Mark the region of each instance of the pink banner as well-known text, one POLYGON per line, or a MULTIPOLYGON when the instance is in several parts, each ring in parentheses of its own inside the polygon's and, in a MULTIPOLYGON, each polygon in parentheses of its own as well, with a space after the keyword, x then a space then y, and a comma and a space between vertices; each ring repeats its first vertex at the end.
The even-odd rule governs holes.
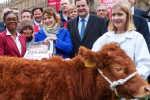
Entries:
POLYGON ((106 4, 108 8, 109 19, 111 16, 111 8, 112 6, 115 2, 115 0, 101 0, 101 3, 106 4))
POLYGON ((55 6, 57 12, 58 11, 59 11, 58 5, 60 5, 60 0, 48 0, 48 6, 55 6))

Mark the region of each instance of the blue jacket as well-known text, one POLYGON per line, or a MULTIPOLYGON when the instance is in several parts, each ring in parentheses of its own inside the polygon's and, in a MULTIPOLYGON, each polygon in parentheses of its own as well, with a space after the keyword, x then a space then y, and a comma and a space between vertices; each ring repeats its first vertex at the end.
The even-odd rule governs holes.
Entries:
MULTIPOLYGON (((60 27, 59 32, 57 35, 57 41, 55 45, 56 49, 56 55, 63 56, 63 58, 69 58, 69 55, 68 55, 71 51, 73 46, 72 43, 69 31, 67 29, 61 28, 60 27)), ((45 34, 43 29, 39 30, 41 31, 37 31, 39 32, 35 34, 35 40, 34 41, 36 42, 41 41, 45 41, 43 40, 47 38, 47 36, 45 34)))

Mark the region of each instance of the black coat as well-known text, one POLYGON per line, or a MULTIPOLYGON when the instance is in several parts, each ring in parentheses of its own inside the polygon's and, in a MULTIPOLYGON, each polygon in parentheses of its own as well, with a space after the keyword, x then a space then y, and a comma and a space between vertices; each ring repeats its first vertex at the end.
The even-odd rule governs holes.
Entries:
POLYGON ((0 27, 0 33, 4 31, 4 29, 0 27))
POLYGON ((140 9, 134 8, 134 15, 141 16, 142 18, 142 14, 146 12, 145 11, 140 9))
POLYGON ((2 22, 4 21, 0 22, 0 32, 3 32, 5 29, 4 22, 2 22))
POLYGON ((143 17, 149 20, 147 21, 150 22, 150 14, 149 16, 150 9, 147 10, 147 11, 142 14, 142 18, 143 17))
POLYGON ((89 19, 87 24, 86 27, 83 37, 82 41, 81 41, 78 29, 78 24, 79 16, 78 16, 72 20, 70 20, 67 24, 68 31, 70 32, 71 36, 71 38, 73 46, 72 50, 70 54, 70 58, 73 58, 78 52, 79 47, 82 46, 83 46, 89 49, 92 49, 92 47, 95 41, 106 32, 107 32, 106 23, 105 25, 105 20, 102 18, 94 15, 90 13, 89 19))

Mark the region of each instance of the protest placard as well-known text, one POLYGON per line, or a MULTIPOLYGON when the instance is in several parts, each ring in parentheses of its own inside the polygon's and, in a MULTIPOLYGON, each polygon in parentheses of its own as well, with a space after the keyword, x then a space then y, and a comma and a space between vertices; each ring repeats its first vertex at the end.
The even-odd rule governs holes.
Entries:
POLYGON ((43 41, 39 41, 39 42, 30 43, 26 51, 24 58, 29 59, 37 60, 41 60, 43 58, 49 58, 49 54, 52 54, 53 52, 54 51, 50 48, 52 47, 53 48, 53 44, 51 40, 47 46, 43 41))

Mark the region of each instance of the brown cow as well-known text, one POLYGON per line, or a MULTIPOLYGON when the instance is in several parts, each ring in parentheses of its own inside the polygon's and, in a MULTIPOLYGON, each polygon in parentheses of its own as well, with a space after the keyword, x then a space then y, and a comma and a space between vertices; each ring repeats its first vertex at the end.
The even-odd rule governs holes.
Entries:
MULTIPOLYGON (((40 61, 34 60, 29 60, 21 58, 13 57, 5 57, 1 56, 0 59, 0 100, 115 100, 118 98, 115 94, 110 88, 110 84, 100 74, 97 69, 100 69, 103 73, 103 75, 107 77, 111 82, 116 81, 120 79, 124 79, 136 71, 134 63, 132 61, 125 53, 120 47, 120 46, 114 43, 111 43, 104 46, 101 51, 97 52, 93 52, 81 46, 79 50, 79 55, 72 59, 67 61, 62 59, 61 57, 54 57, 50 59, 44 59, 40 61), (93 66, 92 68, 86 67, 84 61, 86 61, 93 66)), ((117 86, 117 91, 120 96, 126 98, 141 98, 150 95, 150 87, 137 73, 123 85, 117 86)))

